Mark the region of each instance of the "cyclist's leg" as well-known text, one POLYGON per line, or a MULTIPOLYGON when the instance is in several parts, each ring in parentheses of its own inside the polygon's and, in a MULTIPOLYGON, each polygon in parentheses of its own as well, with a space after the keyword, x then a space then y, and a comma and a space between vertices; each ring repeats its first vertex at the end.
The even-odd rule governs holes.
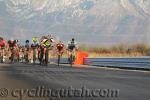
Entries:
POLYGON ((33 57, 33 63, 35 63, 36 59, 36 49, 34 49, 33 54, 34 52, 33 57))
POLYGON ((33 47, 32 52, 32 58, 34 64, 35 62, 35 49, 33 47))
POLYGON ((26 50, 26 63, 28 63, 28 50, 26 50))
POLYGON ((11 54, 11 63, 15 62, 14 61, 14 49, 12 47, 11 54))
POLYGON ((69 56, 70 60, 71 65, 74 61, 74 50, 70 50, 70 58, 69 56))
POLYGON ((75 61, 76 57, 76 50, 74 48, 73 53, 73 63, 75 61))
POLYGON ((27 64, 27 51, 25 51, 25 61, 27 64))
POLYGON ((44 54, 43 50, 41 48, 40 57, 40 64, 43 64, 43 60, 44 54))
POLYGON ((60 62, 60 51, 58 49, 57 54, 57 58, 58 56, 57 61, 58 66, 59 66, 60 62))
POLYGON ((71 52, 72 51, 68 50, 68 61, 70 64, 70 58, 71 52))
POLYGON ((25 58, 24 52, 22 52, 22 56, 21 60, 22 58, 22 64, 24 62, 24 58, 25 58))
POLYGON ((70 62, 72 68, 73 62, 73 53, 71 51, 70 58, 70 62))
POLYGON ((38 59, 40 62, 40 51, 38 51, 38 59))
POLYGON ((29 51, 27 51, 27 64, 29 61, 29 51))
POLYGON ((48 61, 49 57, 49 52, 48 48, 46 48, 45 59, 46 66, 48 64, 49 60, 48 61))

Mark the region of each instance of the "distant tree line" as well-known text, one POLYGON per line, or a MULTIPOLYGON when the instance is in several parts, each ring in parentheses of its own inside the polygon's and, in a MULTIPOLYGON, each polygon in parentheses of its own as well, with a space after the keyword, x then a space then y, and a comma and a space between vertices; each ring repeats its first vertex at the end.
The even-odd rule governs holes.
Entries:
POLYGON ((145 44, 141 44, 127 45, 118 45, 109 47, 99 46, 85 45, 83 44, 79 46, 79 50, 86 51, 90 53, 105 54, 118 54, 116 53, 123 54, 131 55, 135 54, 135 57, 137 53, 138 54, 142 56, 150 56, 150 46, 149 46, 145 44))

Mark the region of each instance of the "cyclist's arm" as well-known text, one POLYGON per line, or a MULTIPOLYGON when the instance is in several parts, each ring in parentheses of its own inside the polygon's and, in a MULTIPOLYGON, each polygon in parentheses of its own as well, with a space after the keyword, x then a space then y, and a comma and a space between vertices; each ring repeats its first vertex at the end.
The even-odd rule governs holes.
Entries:
POLYGON ((79 43, 75 42, 75 50, 78 51, 78 44, 79 43))

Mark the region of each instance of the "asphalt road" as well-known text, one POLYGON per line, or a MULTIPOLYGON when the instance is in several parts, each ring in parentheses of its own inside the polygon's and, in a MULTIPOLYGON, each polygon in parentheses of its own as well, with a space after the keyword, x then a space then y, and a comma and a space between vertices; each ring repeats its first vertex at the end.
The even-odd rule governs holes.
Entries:
POLYGON ((150 100, 150 72, 138 71, 133 71, 102 68, 97 68, 93 67, 93 68, 86 66, 77 66, 73 68, 71 68, 67 65, 63 65, 59 67, 55 65, 43 66, 36 65, 14 64, 0 64, 0 100, 150 100))

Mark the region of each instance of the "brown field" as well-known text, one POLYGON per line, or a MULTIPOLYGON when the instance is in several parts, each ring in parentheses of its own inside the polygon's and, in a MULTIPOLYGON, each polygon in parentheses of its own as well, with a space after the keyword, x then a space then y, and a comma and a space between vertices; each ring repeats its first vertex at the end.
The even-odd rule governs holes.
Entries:
POLYGON ((133 45, 121 45, 108 47, 94 46, 81 45, 79 46, 79 50, 83 51, 87 51, 89 53, 89 57, 130 57, 145 56, 150 56, 150 46, 149 46, 145 44, 135 44, 133 45))

